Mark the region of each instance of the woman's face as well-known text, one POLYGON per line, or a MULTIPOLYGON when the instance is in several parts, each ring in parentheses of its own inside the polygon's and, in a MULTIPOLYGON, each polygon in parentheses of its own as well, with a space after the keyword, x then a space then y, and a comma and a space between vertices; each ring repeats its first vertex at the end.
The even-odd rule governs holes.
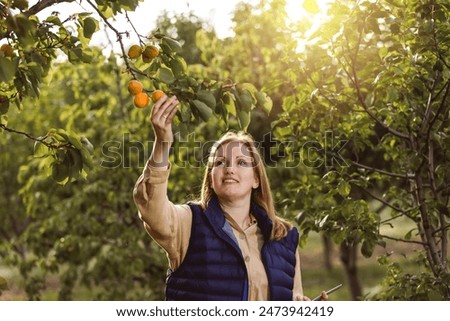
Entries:
POLYGON ((213 166, 211 172, 211 176, 212 188, 220 200, 231 202, 242 200, 250 199, 251 195, 252 189, 258 187, 259 182, 254 169, 254 161, 247 146, 240 142, 234 141, 223 144, 218 148, 213 159, 213 166))

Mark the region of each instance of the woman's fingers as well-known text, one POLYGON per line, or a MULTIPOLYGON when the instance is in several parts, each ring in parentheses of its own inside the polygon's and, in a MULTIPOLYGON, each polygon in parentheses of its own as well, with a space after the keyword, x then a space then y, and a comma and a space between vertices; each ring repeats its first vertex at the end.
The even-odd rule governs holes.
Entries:
POLYGON ((158 100, 155 104, 152 111, 151 122, 152 120, 153 125, 160 126, 164 126, 172 121, 173 117, 176 112, 178 103, 179 103, 176 96, 173 96, 169 98, 165 95, 158 100))
POLYGON ((166 121, 170 123, 171 123, 175 115, 178 110, 178 106, 179 102, 177 99, 175 99, 172 104, 168 111, 166 121))
POLYGON ((165 95, 154 104, 152 109, 151 120, 156 138, 160 141, 165 142, 173 142, 172 124, 173 118, 176 113, 179 102, 176 96, 173 96, 169 98, 165 95))

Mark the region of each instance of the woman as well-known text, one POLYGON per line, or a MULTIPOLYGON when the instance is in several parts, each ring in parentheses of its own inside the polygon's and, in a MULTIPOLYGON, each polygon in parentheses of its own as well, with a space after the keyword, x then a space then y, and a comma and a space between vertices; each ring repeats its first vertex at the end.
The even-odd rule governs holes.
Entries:
POLYGON ((169 159, 169 150, 173 141, 172 122, 177 110, 178 101, 175 96, 169 98, 165 96, 156 102, 152 110, 151 121, 155 135, 155 141, 152 153, 142 174, 136 183, 134 190, 134 199, 147 232, 166 251, 169 262, 169 273, 166 283, 166 300, 310 300, 303 296, 298 248, 298 231, 287 222, 276 216, 268 180, 262 161, 252 138, 246 134, 226 133, 213 147, 204 176, 201 199, 198 203, 191 203, 184 205, 175 205, 167 199, 167 185, 170 168, 169 159))

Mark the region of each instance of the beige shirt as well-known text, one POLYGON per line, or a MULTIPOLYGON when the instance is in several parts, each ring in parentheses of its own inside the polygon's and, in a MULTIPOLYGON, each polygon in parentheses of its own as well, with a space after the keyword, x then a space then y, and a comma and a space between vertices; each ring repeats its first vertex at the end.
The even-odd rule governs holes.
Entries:
MULTIPOLYGON (((167 194, 167 187, 170 168, 154 168, 147 164, 142 174, 137 181, 133 191, 134 199, 145 228, 152 238, 166 251, 171 270, 176 270, 182 263, 188 249, 192 222, 192 211, 188 205, 176 205, 169 201, 167 194)), ((255 220, 244 230, 235 222, 231 216, 225 213, 225 217, 231 226, 242 253, 247 270, 249 285, 249 300, 269 300, 269 294, 268 279, 261 258, 260 251, 263 244, 263 236, 255 220)), ((301 281, 300 262, 300 257, 297 249, 293 296, 293 300, 301 300, 303 293, 301 281)))

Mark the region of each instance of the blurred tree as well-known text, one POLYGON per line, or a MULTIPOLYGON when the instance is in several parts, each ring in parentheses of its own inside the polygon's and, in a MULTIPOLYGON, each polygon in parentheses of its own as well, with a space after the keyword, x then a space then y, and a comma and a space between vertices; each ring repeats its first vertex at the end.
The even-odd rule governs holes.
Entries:
POLYGON ((213 36, 215 36, 215 32, 212 26, 203 21, 192 12, 180 14, 171 14, 165 11, 158 18, 156 24, 156 29, 153 33, 160 32, 178 41, 182 47, 180 53, 180 54, 188 64, 202 64, 201 56, 201 52, 196 43, 196 33, 200 30, 203 32, 209 33, 213 36))
MULTIPOLYGON (((343 246, 353 248, 360 243, 363 256, 370 257, 377 243, 383 245, 387 239, 421 246, 423 250, 418 262, 427 269, 417 274, 405 273, 395 262, 388 266, 389 273, 384 290, 374 298, 407 300, 414 299, 450 299, 450 277, 448 263, 449 199, 449 138, 450 79, 449 32, 450 6, 447 1, 341 1, 333 3, 328 12, 329 20, 313 34, 305 52, 299 55, 300 61, 291 65, 298 77, 296 94, 284 99, 284 113, 274 126, 274 131, 281 141, 298 142, 289 148, 288 153, 293 164, 300 166, 302 174, 292 178, 289 184, 294 208, 303 209, 303 215, 297 217, 304 232, 323 231, 343 246), (401 225, 402 219, 408 219, 416 227, 401 238, 380 233, 380 227, 401 225), (369 201, 375 201, 391 211, 389 218, 382 218, 369 205, 369 201)), ((355 297, 360 291, 350 278, 355 297)), ((356 259, 356 254, 345 258, 350 262, 356 259)), ((389 265, 389 258, 380 261, 389 265)))
MULTIPOLYGON (((1 246, 3 261, 17 267, 25 283, 25 289, 30 299, 39 299, 50 275, 57 275, 60 285, 58 298, 62 300, 72 300, 74 286, 88 288, 92 292, 90 299, 124 300, 161 298, 164 281, 164 262, 160 249, 143 233, 135 233, 143 229, 130 195, 135 180, 141 172, 148 147, 142 142, 148 142, 147 114, 132 106, 131 100, 120 100, 125 96, 126 80, 120 78, 120 68, 113 57, 105 61, 99 51, 90 64, 75 66, 64 62, 50 71, 52 81, 50 86, 41 86, 41 98, 35 102, 35 107, 14 116, 11 120, 13 127, 42 132, 49 124, 89 136, 94 146, 95 163, 88 178, 63 186, 45 176, 46 155, 28 156, 20 148, 8 148, 16 166, 21 165, 18 176, 21 187, 14 195, 20 195, 21 203, 26 204, 26 218, 17 217, 26 228, 11 234, 1 246), (117 77, 116 81, 111 81, 112 74, 117 77)), ((15 207, 7 207, 12 211, 0 213, 7 221, 16 217, 15 207)), ((19 146, 26 146, 20 136, 12 135, 19 146)), ((10 180, 15 183, 15 178, 11 175, 10 180)))

